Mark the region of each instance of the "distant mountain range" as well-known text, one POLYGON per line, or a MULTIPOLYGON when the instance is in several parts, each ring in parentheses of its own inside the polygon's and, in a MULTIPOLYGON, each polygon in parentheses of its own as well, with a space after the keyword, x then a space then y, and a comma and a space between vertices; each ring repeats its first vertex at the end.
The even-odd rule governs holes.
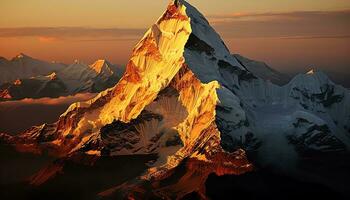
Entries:
MULTIPOLYGON (((67 65, 62 63, 48 62, 36 59, 22 53, 10 60, 1 57, 0 68, 0 72, 3 76, 0 77, 0 101, 9 100, 18 100, 26 98, 38 98, 49 97, 54 98, 62 96, 73 95, 78 93, 89 92, 93 93, 100 92, 115 85, 121 77, 124 72, 124 68, 112 64, 106 60, 98 60, 90 65, 85 64, 76 60, 73 64, 67 65)), ((263 79, 279 85, 283 85, 289 82, 289 77, 273 69, 263 62, 249 59, 238 54, 233 55, 242 65, 259 77, 263 79)))
POLYGON ((106 60, 98 60, 90 66, 76 60, 73 64, 68 65, 60 63, 50 63, 33 58, 23 54, 21 54, 10 60, 6 60, 5 58, 1 58, 0 63, 0 82, 3 82, 0 86, 0 100, 17 100, 25 98, 30 98, 55 97, 71 95, 86 92, 97 93, 115 85, 123 74, 124 70, 123 68, 112 64, 106 60))
POLYGON ((51 63, 32 58, 22 53, 9 60, 5 59, 7 58, 0 57, 0 83, 11 82, 17 79, 28 78, 40 75, 48 75, 56 71, 62 70, 67 65, 60 63, 51 63))

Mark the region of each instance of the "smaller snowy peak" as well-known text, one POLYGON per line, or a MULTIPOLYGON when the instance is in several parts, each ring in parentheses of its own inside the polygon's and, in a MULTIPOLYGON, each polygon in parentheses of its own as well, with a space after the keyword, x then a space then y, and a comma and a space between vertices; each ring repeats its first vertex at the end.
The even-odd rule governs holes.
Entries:
POLYGON ((12 83, 15 85, 21 85, 22 83, 23 82, 19 79, 17 79, 12 83))
POLYGON ((317 69, 312 69, 308 71, 304 76, 309 77, 313 77, 311 78, 316 79, 320 81, 331 82, 331 80, 327 74, 321 70, 317 69))
POLYGON ((56 72, 54 72, 46 76, 48 78, 51 80, 53 80, 57 79, 57 75, 56 72))
POLYGON ((22 58, 26 57, 26 55, 22 53, 21 53, 17 55, 13 58, 22 58))
POLYGON ((321 70, 315 68, 311 68, 308 72, 305 73, 305 75, 314 76, 321 76, 328 77, 326 73, 325 73, 321 70))
POLYGON ((31 57, 23 53, 21 53, 17 55, 13 58, 11 59, 14 60, 23 59, 27 59, 31 58, 31 57))
POLYGON ((106 64, 106 60, 102 59, 100 59, 94 62, 94 63, 89 66, 97 72, 99 73, 103 70, 102 69, 106 64))
POLYGON ((317 71, 315 69, 313 69, 309 70, 306 74, 308 75, 312 75, 317 71))
POLYGON ((112 65, 111 63, 106 60, 102 59, 100 59, 98 60, 92 64, 88 66, 92 69, 97 73, 99 74, 104 73, 108 75, 112 75, 113 74, 113 70, 111 69, 112 65))
POLYGON ((313 70, 311 70, 304 74, 299 74, 294 77, 290 83, 290 84, 305 85, 314 85, 318 86, 328 84, 335 85, 329 78, 326 73, 323 72, 319 70, 311 69, 313 70))
POLYGON ((80 64, 80 60, 78 59, 74 59, 74 64, 80 64))
POLYGON ((309 70, 305 73, 303 74, 311 76, 316 75, 316 76, 319 75, 323 76, 327 76, 327 74, 321 70, 319 69, 310 67, 309 69, 311 70, 309 70))

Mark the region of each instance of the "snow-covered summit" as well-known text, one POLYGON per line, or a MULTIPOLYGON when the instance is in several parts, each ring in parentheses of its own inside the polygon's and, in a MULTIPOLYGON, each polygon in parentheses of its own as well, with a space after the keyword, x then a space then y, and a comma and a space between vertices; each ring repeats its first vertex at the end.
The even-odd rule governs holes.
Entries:
POLYGON ((95 71, 99 74, 102 73, 106 73, 111 75, 113 72, 110 66, 111 66, 113 65, 108 62, 109 61, 102 59, 100 59, 98 60, 92 64, 90 65, 89 66, 95 71))
POLYGON ((71 92, 92 92, 101 91, 101 89, 105 89, 111 87, 119 80, 121 72, 116 70, 118 67, 105 60, 98 60, 90 65, 84 64, 83 62, 76 60, 74 63, 68 66, 64 69, 58 72, 57 74, 63 81, 67 83, 67 86, 71 92))
POLYGON ((19 54, 12 58, 11 60, 22 59, 29 59, 33 58, 23 53, 19 53, 19 54))

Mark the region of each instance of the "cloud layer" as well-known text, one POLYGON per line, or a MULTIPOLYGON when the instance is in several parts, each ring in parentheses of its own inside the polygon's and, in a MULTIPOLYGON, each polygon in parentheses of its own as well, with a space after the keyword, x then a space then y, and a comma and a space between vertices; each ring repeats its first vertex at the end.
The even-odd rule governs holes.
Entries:
POLYGON ((113 40, 120 40, 131 39, 140 37, 144 31, 144 29, 132 29, 110 28, 104 28, 82 27, 19 27, 15 28, 0 28, 0 37, 4 38, 15 37, 37 37, 41 41, 67 40, 85 40, 94 39, 94 41, 99 40, 104 40, 108 39, 113 40))
POLYGON ((24 131, 29 128, 33 126, 40 125, 44 123, 52 123, 56 121, 63 112, 67 109, 69 105, 75 102, 85 101, 93 98, 97 94, 84 93, 86 94, 78 94, 74 96, 61 97, 57 98, 26 99, 17 101, 0 102, 0 133, 3 132, 11 134, 16 134, 24 131))
POLYGON ((350 37, 350 10, 342 10, 338 11, 306 11, 286 12, 264 13, 243 13, 221 14, 207 16, 217 30, 226 38, 241 37, 277 37, 289 39, 338 38, 346 38, 350 37))

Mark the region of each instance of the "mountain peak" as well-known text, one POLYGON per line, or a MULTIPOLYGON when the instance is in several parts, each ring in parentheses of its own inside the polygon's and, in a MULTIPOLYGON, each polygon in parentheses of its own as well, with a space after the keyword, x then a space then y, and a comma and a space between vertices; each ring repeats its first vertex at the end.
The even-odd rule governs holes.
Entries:
POLYGON ((4 60, 6 61, 8 60, 4 57, 0 56, 0 60, 4 60))
POLYGON ((185 4, 184 3, 183 1, 185 0, 172 0, 174 1, 171 3, 177 7, 181 4, 185 4))
POLYGON ((12 83, 15 85, 21 85, 22 83, 23 82, 19 79, 17 79, 12 83))
POLYGON ((305 74, 309 75, 312 75, 316 73, 318 71, 316 69, 312 69, 310 70, 305 74))
MULTIPOLYGON (((110 68, 111 65, 107 60, 103 59, 100 59, 96 61, 92 64, 88 66, 99 74, 105 70, 107 69, 105 68, 110 68)), ((112 69, 108 69, 110 70, 112 69)))
MULTIPOLYGON (((232 57, 230 53, 219 36, 200 12, 185 1, 179 0, 170 4, 165 12, 159 19, 146 33, 139 43, 135 47, 123 77, 115 87, 102 93, 89 103, 73 104, 62 118, 69 117, 76 112, 84 112, 88 110, 95 118, 87 121, 84 115, 78 115, 73 124, 64 123, 60 128, 62 134, 68 134, 72 130, 77 138, 81 138, 82 134, 88 132, 92 134, 100 134, 101 128, 108 126, 115 122, 126 123, 131 127, 135 120, 143 120, 147 116, 158 122, 160 118, 155 113, 148 115, 147 105, 165 106, 159 99, 165 98, 164 103, 167 98, 173 98, 176 104, 181 105, 179 109, 185 115, 183 120, 174 125, 182 142, 185 146, 181 148, 176 155, 170 155, 170 161, 165 163, 169 168, 181 162, 182 158, 192 156, 204 160, 216 155, 220 156, 225 153, 220 145, 220 133, 215 120, 216 116, 215 107, 223 99, 219 99, 217 91, 225 81, 221 74, 225 73, 226 68, 232 68, 243 71, 244 69, 240 63, 232 57), (170 97, 163 95, 163 91, 172 91, 170 97), (210 147, 203 149, 199 146, 205 146, 210 143, 210 147), (216 69, 222 67, 221 73, 216 69), (77 128, 77 124, 82 127, 77 128)), ((103 60, 98 60, 90 67, 97 71, 105 72, 107 61, 103 60)), ((73 148, 75 149, 62 149, 62 151, 74 151, 80 148, 87 141, 83 140, 73 148)), ((171 109, 160 117, 171 121, 171 109)), ((150 146, 144 146, 137 151, 142 153, 151 151, 150 146)), ((72 74, 72 70, 80 72, 79 68, 75 66, 67 69, 68 75, 72 74)), ((115 154, 132 151, 123 148, 119 150, 112 150, 115 154)), ((57 143, 57 146, 66 145, 65 137, 61 137, 62 143, 57 143)), ((163 134, 158 132, 162 127, 160 129, 148 134, 163 134)), ((133 145, 135 148, 142 143, 133 145)), ((80 62, 76 60, 76 65, 80 62)), ((244 77, 246 81, 249 77, 244 77)), ((146 141, 152 143, 155 141, 146 141)))
POLYGON ((50 80, 54 80, 57 79, 57 75, 56 72, 54 72, 50 74, 45 77, 50 78, 50 80))
POLYGON ((328 79, 328 75, 324 72, 321 70, 314 68, 310 70, 304 75, 312 76, 316 76, 324 79, 328 79))
POLYGON ((312 69, 305 73, 301 73, 297 75, 291 80, 289 84, 298 85, 302 86, 303 87, 308 87, 311 85, 315 85, 317 86, 327 84, 331 82, 332 82, 329 78, 327 74, 320 70, 312 69))
POLYGON ((20 53, 13 58, 14 59, 18 59, 31 58, 31 57, 23 53, 20 53))

